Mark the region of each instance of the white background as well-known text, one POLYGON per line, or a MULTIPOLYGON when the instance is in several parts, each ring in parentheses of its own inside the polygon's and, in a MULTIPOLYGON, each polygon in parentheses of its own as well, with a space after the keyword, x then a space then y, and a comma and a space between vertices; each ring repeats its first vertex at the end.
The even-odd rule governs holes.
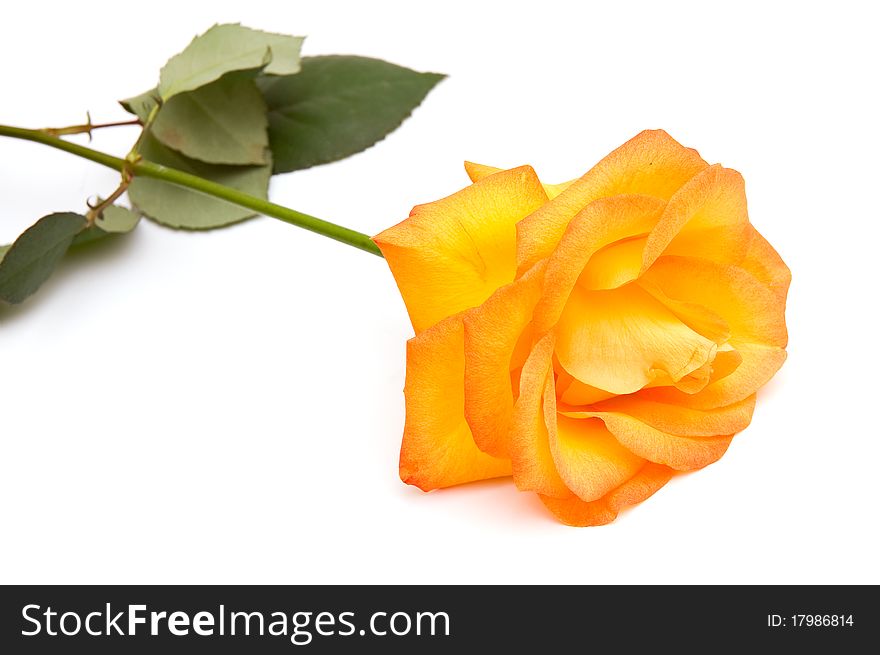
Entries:
MULTIPOLYGON (((502 166, 530 163, 551 183, 580 175, 605 154, 644 128, 663 128, 683 143, 745 175, 752 219, 794 270, 789 306, 790 360, 760 395, 754 421, 717 465, 678 479, 606 528, 574 529, 557 523, 535 497, 499 480, 427 494, 398 481, 397 462, 403 415, 404 351, 411 329, 391 276, 379 258, 265 218, 213 233, 176 233, 146 222, 122 244, 68 260, 38 295, 20 307, 0 309, 0 582, 218 583, 446 582, 547 583, 878 583, 878 430, 877 259, 880 169, 876 64, 880 59, 870 3, 609 3, 231 2, 21 3, 0 23, 1 123, 33 127, 79 123, 89 109, 97 122, 126 118, 114 101, 151 87, 166 59, 215 22, 239 21, 253 27, 308 36, 304 54, 356 53, 450 75, 406 124, 381 144, 346 161, 276 178, 272 199, 373 234, 405 217, 412 205, 437 199, 465 186, 464 159, 502 166)), ((115 188, 115 173, 37 144, 0 139, 0 242, 6 243, 45 212, 83 209, 86 197, 115 188)), ((124 154, 136 134, 124 127, 95 135, 94 147, 124 154)))

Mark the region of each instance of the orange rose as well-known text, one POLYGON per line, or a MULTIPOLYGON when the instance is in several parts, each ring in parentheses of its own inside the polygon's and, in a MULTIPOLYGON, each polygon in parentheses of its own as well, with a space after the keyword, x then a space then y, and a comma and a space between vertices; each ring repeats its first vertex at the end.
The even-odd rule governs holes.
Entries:
POLYGON ((791 273, 772 247, 749 223, 741 174, 709 163, 662 131, 645 131, 610 154, 582 177, 564 185, 542 185, 531 166, 505 170, 466 164, 472 185, 444 199, 414 208, 408 219, 375 237, 400 288, 416 334, 407 344, 406 417, 400 464, 401 479, 426 490, 510 474, 519 489, 534 491, 561 521, 575 526, 610 523, 623 507, 646 500, 677 472, 699 469, 721 458, 736 433, 749 425, 757 392, 785 361, 787 336, 783 312, 791 273))

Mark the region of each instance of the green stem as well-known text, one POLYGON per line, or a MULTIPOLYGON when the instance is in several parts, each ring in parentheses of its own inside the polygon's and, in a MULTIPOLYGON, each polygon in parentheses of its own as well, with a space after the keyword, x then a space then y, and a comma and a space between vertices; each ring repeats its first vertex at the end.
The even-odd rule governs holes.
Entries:
POLYGON ((245 193, 224 185, 182 171, 143 160, 129 161, 77 144, 62 140, 43 131, 0 125, 0 135, 40 143, 84 158, 122 173, 126 171, 134 177, 146 177, 160 180, 205 194, 314 232, 381 257, 381 251, 368 235, 245 193))

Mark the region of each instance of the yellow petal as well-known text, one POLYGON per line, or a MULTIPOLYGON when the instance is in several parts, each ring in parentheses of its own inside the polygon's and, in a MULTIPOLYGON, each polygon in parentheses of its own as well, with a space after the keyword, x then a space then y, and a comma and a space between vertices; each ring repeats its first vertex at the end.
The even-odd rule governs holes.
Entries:
POLYGON ((597 418, 603 422, 606 428, 623 447, 635 455, 655 463, 666 465, 676 470, 687 471, 699 469, 718 460, 726 451, 734 435, 689 437, 671 434, 657 429, 627 414, 614 412, 577 411, 560 413, 564 416, 579 419, 597 418))
POLYGON ((670 387, 647 388, 638 392, 638 396, 645 399, 697 409, 709 409, 721 407, 742 401, 752 395, 772 378, 786 360, 786 351, 779 347, 744 343, 738 345, 735 354, 741 360, 733 371, 724 370, 727 374, 719 379, 712 381, 697 393, 689 394, 670 387))
POLYGON ((713 358, 686 375, 678 379, 673 379, 666 371, 655 369, 652 372, 652 380, 642 388, 649 388, 665 386, 670 386, 689 394, 696 393, 704 388, 709 383, 714 359, 713 358))
POLYGON ((787 294, 791 279, 791 272, 787 266, 776 251, 758 231, 751 227, 751 237, 749 243, 749 249, 740 265, 747 270, 770 289, 784 308, 787 294))
POLYGON ((616 288, 637 279, 641 272, 643 250, 647 241, 647 235, 622 240, 605 247, 595 253, 586 265, 578 279, 577 284, 588 290, 600 290, 616 288))
POLYGON ((414 208, 408 219, 378 235, 374 239, 388 262, 403 297, 416 334, 448 316, 481 304, 498 288, 512 281, 515 276, 515 224, 548 200, 533 169, 526 166, 492 175, 444 199, 414 208))
MULTIPOLYGON (((499 168, 466 161, 464 165, 467 173, 472 182, 477 182, 493 174, 504 170, 499 168)), ((544 183, 543 187, 549 199, 553 199, 557 196, 576 180, 569 180, 571 181, 557 184, 548 184, 544 183)))
POLYGON ((655 378, 642 389, 667 386, 673 387, 687 394, 695 394, 704 389, 707 385, 728 375, 736 369, 742 361, 742 356, 728 344, 720 345, 713 359, 679 380, 674 380, 667 374, 661 371, 655 371, 655 378))
POLYGON ((615 394, 583 383, 576 379, 570 374, 559 364, 557 357, 556 370, 558 374, 556 384, 558 398, 561 403, 570 406, 587 405, 595 403, 615 396, 615 394))
POLYGON ((555 429, 556 411, 554 381, 552 365, 553 336, 548 334, 536 344, 523 367, 520 382, 520 393, 517 399, 513 416, 510 449, 514 481, 520 490, 533 491, 555 497, 565 497, 571 494, 556 469, 549 443, 549 431, 555 429))
POLYGON ((543 186, 550 200, 554 199, 573 184, 577 179, 573 179, 562 183, 550 184, 545 183, 543 186))
POLYGON ((508 475, 512 472, 509 460, 495 458, 480 451, 474 442, 464 416, 464 357, 463 328, 461 316, 453 316, 439 323, 407 342, 406 403, 406 421, 400 459, 400 477, 406 483, 415 485, 426 491, 472 481, 508 475))
POLYGON ((544 267, 540 262, 523 277, 499 289, 481 306, 468 311, 464 317, 465 385, 465 414, 475 441, 481 450, 497 457, 509 457, 510 428, 514 402, 514 391, 511 379, 512 359, 518 343, 532 318, 532 312, 540 296, 544 267))
POLYGON ((541 495, 541 500, 556 517, 565 524, 580 527, 602 525, 609 523, 615 519, 623 508, 642 502, 652 495, 670 480, 674 472, 668 467, 649 462, 632 477, 606 496, 593 502, 585 502, 576 497, 558 498, 541 495))
POLYGON ((537 261, 550 255, 572 219, 591 202, 599 198, 625 194, 637 194, 648 195, 667 200, 688 180, 707 166, 696 151, 682 146, 662 130, 642 132, 607 156, 582 177, 578 179, 556 197, 517 226, 517 258, 519 271, 528 270, 537 261))
POLYGON ((551 330, 560 317, 571 292, 591 258, 604 247, 619 241, 648 233, 657 222, 665 206, 663 201, 649 196, 625 195, 597 200, 580 212, 568 226, 562 240, 549 258, 545 275, 544 292, 535 312, 535 330, 539 335, 551 330))
POLYGON ((475 183, 491 175, 502 171, 503 169, 496 167, 465 161, 464 164, 466 172, 473 183, 475 183))
POLYGON ((669 297, 660 287, 648 280, 643 279, 639 281, 639 286, 658 300, 686 325, 700 334, 713 341, 720 346, 729 340, 731 333, 730 326, 718 313, 698 303, 684 300, 677 300, 669 297))
POLYGON ((680 188, 670 200, 661 218, 649 236, 643 254, 642 270, 646 270, 661 254, 695 256, 722 262, 735 263, 742 261, 750 242, 750 231, 743 178, 737 171, 714 165, 698 173, 680 188))
POLYGON ((754 394, 739 402, 715 409, 699 410, 678 405, 654 401, 635 395, 619 396, 594 404, 590 409, 597 412, 609 412, 627 415, 658 430, 674 435, 696 437, 733 434, 744 429, 749 425, 755 406, 755 398, 754 394))
POLYGON ((675 256, 662 256, 642 277, 648 284, 660 289, 665 297, 702 306, 722 318, 728 324, 730 331, 730 341, 735 347, 742 343, 753 343, 784 347, 787 342, 787 333, 785 324, 784 305, 774 293, 746 270, 738 266, 710 261, 703 258, 675 256))
POLYGON ((583 501, 588 502, 601 498, 622 484, 637 473, 646 462, 618 442, 598 419, 573 419, 557 413, 555 425, 548 425, 550 448, 557 471, 567 487, 583 501))
POLYGON ((653 380, 658 370, 666 373, 674 380, 679 380, 714 358, 717 345, 688 327, 661 303, 636 285, 631 284, 621 288, 605 291, 586 291, 577 286, 568 300, 557 328, 556 353, 560 363, 568 372, 583 383, 617 394, 634 393, 653 380))
POLYGON ((720 347, 716 355, 711 364, 711 368, 708 383, 713 383, 733 373, 743 361, 742 355, 729 344, 725 344, 724 346, 720 347))

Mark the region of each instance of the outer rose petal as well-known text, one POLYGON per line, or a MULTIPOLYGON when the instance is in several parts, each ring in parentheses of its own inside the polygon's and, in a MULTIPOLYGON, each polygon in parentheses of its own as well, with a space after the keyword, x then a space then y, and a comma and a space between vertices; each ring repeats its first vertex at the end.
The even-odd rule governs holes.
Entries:
POLYGON ((714 165, 701 171, 681 187, 670 200, 661 218, 649 236, 643 254, 642 271, 646 270, 662 254, 674 254, 701 257, 718 261, 737 263, 745 256, 750 240, 750 231, 743 178, 737 171, 714 165))
POLYGON ((549 430, 555 430, 556 418, 555 390, 552 364, 553 334, 548 334, 537 343, 523 366, 520 383, 520 393, 515 405, 511 433, 511 456, 514 480, 518 489, 562 498, 570 496, 571 492, 557 472, 549 442, 549 430))
POLYGON ((492 457, 478 450, 464 417, 464 400, 463 387, 464 373, 463 328, 461 316, 451 316, 407 342, 406 403, 406 419, 400 458, 400 477, 406 483, 415 485, 426 491, 472 481, 511 474, 510 461, 492 457))
POLYGON ((623 447, 638 457, 682 471, 696 470, 716 461, 724 454, 734 435, 690 437, 671 434, 657 429, 624 413, 611 412, 577 411, 560 413, 564 416, 577 419, 597 418, 601 420, 606 428, 623 447))
MULTIPOLYGON (((503 170, 499 168, 470 162, 466 161, 464 165, 467 173, 472 182, 476 183, 482 179, 503 170)), ((550 184, 544 183, 543 187, 549 199, 553 199, 572 184, 576 180, 571 180, 566 182, 557 184, 550 184)))
POLYGON ((511 380, 511 361, 518 342, 531 319, 533 310, 540 296, 544 267, 540 262, 524 276, 497 290, 484 304, 465 313, 464 322, 465 379, 465 415, 476 443, 481 450, 496 457, 509 457, 510 429, 514 403, 514 393, 511 380))
POLYGON ((635 475, 646 461, 620 444, 598 419, 575 419, 557 414, 555 425, 548 425, 550 448, 557 471, 567 487, 585 503, 597 500, 610 492, 635 475))
POLYGON ((640 503, 652 495, 670 480, 674 472, 668 467, 648 462, 631 478, 603 498, 592 502, 584 502, 575 497, 562 499, 541 495, 541 500, 560 521, 568 525, 580 527, 602 525, 612 522, 624 507, 640 503))
POLYGON ((519 272, 527 270, 537 261, 550 255, 573 217, 590 203, 598 198, 624 194, 644 194, 667 200, 688 180, 708 165, 695 150, 684 147, 662 130, 642 132, 607 156, 582 177, 577 180, 551 202, 535 212, 517 226, 517 259, 519 272))
POLYGON ((373 238, 388 262, 403 297, 417 334, 446 317, 481 304, 499 287, 513 281, 516 269, 515 252, 515 224, 546 202, 547 196, 532 168, 525 166, 490 176, 442 200, 415 207, 407 219, 373 238))
POLYGON ((500 172, 505 169, 466 161, 465 160, 464 165, 466 172, 472 183, 475 183, 493 174, 500 172))
POLYGON ((749 249, 740 265, 751 273, 771 290, 784 308, 787 294, 791 279, 791 272, 787 266, 776 251, 758 231, 751 227, 751 237, 749 243, 749 249))

